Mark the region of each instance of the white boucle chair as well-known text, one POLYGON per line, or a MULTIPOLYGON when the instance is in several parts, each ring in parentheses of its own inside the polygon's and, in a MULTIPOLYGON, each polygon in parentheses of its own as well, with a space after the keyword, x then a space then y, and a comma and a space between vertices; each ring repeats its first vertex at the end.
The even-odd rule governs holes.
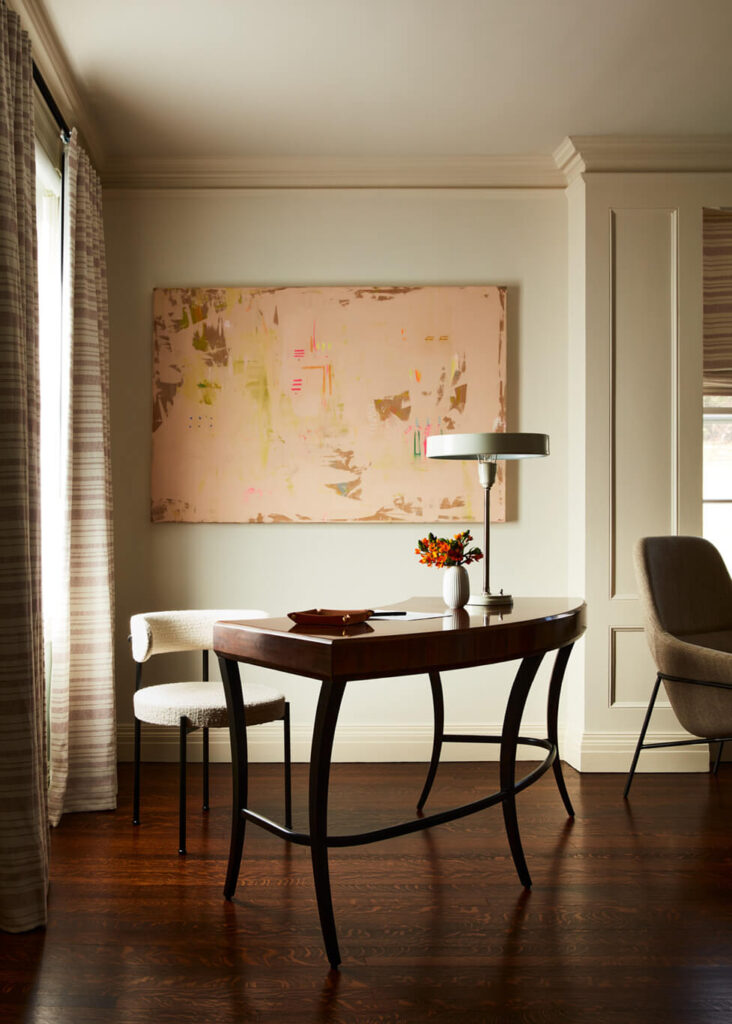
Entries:
MULTIPOLYGON (((218 620, 247 620, 266 616, 265 612, 249 609, 160 611, 133 615, 130 621, 131 654, 136 664, 134 706, 135 707, 133 825, 140 823, 140 772, 141 722, 180 728, 180 772, 179 853, 186 853, 186 738, 188 732, 198 728, 203 729, 203 809, 207 812, 209 804, 209 728, 228 727, 228 716, 223 684, 208 678, 208 655, 213 643, 213 626, 218 620), (202 651, 202 680, 142 686, 142 664, 155 655, 185 651, 202 651)), ((291 773, 289 704, 281 692, 258 683, 247 683, 243 689, 247 726, 282 720, 284 727, 285 815, 287 828, 291 827, 291 773)))

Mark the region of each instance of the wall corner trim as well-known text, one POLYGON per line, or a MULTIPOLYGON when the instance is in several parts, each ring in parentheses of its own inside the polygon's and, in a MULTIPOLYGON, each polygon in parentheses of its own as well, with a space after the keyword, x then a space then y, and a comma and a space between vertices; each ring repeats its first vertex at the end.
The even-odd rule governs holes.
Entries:
POLYGON ((562 174, 567 185, 570 185, 582 175, 586 168, 582 155, 571 138, 566 137, 555 150, 553 156, 556 167, 562 174))
POLYGON ((732 135, 647 135, 637 136, 615 135, 575 135, 566 137, 553 153, 556 166, 565 176, 568 185, 581 174, 590 173, 716 173, 732 171, 732 135))

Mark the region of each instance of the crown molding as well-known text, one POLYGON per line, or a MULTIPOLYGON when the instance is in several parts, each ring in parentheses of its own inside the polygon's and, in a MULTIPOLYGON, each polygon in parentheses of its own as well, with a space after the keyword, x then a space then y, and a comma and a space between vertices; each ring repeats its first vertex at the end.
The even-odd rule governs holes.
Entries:
POLYGON ((732 135, 698 136, 615 136, 567 136, 550 157, 538 155, 410 158, 334 157, 153 158, 111 159, 100 174, 106 189, 226 189, 307 188, 564 189, 585 173, 707 173, 732 171, 732 135))
POLYGON ((108 161, 100 175, 105 188, 125 189, 220 188, 449 188, 460 189, 483 188, 532 188, 561 189, 565 187, 565 178, 551 157, 529 156, 402 158, 317 157, 258 157, 210 159, 167 158, 153 159, 118 159, 108 161))
POLYGON ((67 123, 76 128, 95 166, 99 163, 102 156, 102 148, 98 136, 85 111, 85 103, 79 90, 69 63, 45 11, 39 0, 9 0, 9 5, 20 17, 22 26, 30 37, 33 58, 67 123))
POLYGON ((711 173, 732 171, 732 135, 668 136, 627 136, 617 135, 597 136, 580 135, 565 138, 554 152, 555 165, 569 184, 583 173, 711 173))

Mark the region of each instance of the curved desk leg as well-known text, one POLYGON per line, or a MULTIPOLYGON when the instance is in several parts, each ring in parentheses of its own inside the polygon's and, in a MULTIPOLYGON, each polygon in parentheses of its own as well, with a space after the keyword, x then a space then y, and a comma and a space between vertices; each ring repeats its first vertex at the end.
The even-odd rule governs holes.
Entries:
POLYGON ((226 698, 229 717, 232 764, 232 819, 229 856, 224 891, 225 899, 232 900, 236 888, 242 856, 246 822, 240 811, 247 805, 248 791, 248 757, 245 712, 238 663, 219 656, 219 661, 226 698))
POLYGON ((527 697, 543 656, 539 654, 524 658, 519 668, 510 693, 504 717, 500 750, 500 787, 504 795, 502 806, 506 831, 515 866, 521 882, 527 889, 531 887, 531 879, 524 856, 518 826, 514 788, 515 784, 515 765, 518 736, 523 712, 527 697))
POLYGON ((573 643, 557 650, 548 693, 547 716, 548 739, 556 748, 557 753, 553 765, 554 776, 563 802, 569 816, 574 817, 574 810, 565 785, 559 754, 558 741, 558 712, 561 689, 567 663, 573 647, 573 643))
POLYGON ((421 811, 430 793, 439 763, 443 739, 444 727, 444 704, 440 673, 434 670, 429 673, 434 713, 434 724, 433 745, 430 763, 423 789, 417 804, 417 810, 421 811))
POLYGON ((334 969, 341 961, 334 918, 329 876, 327 833, 328 793, 333 739, 340 706, 345 688, 345 680, 326 680, 322 682, 315 720, 312 743, 309 785, 309 817, 311 856, 316 897, 321 927, 328 960, 334 969))

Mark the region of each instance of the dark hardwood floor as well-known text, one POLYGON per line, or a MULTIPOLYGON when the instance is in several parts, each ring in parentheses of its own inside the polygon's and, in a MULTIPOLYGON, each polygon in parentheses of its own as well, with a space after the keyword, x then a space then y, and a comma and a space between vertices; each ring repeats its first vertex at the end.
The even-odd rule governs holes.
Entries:
MULTIPOLYGON (((212 768, 212 808, 207 816, 198 811, 199 765, 192 769, 188 856, 177 856, 176 766, 147 765, 143 781, 143 825, 131 826, 130 765, 121 765, 118 812, 67 815, 53 835, 49 927, 26 935, 0 934, 0 1021, 51 1024, 289 1022, 560 1024, 567 1022, 697 1024, 732 1021, 732 765, 723 765, 718 775, 637 775, 628 805, 621 799, 623 776, 566 774, 577 820, 569 824, 550 774, 518 797, 519 818, 534 889, 524 894, 510 860, 499 807, 434 830, 371 846, 332 852, 331 865, 335 911, 344 962, 339 972, 329 972, 321 945, 307 849, 288 845, 250 826, 236 901, 227 904, 222 897, 229 824, 229 766, 212 768)), ((409 765, 334 765, 331 819, 338 830, 412 816, 425 766, 409 765)), ((444 763, 439 772, 429 809, 455 804, 496 784, 496 765, 444 763)), ((281 818, 281 769, 273 766, 254 766, 251 804, 281 818)), ((306 767, 294 766, 295 826, 305 827, 306 767)))

